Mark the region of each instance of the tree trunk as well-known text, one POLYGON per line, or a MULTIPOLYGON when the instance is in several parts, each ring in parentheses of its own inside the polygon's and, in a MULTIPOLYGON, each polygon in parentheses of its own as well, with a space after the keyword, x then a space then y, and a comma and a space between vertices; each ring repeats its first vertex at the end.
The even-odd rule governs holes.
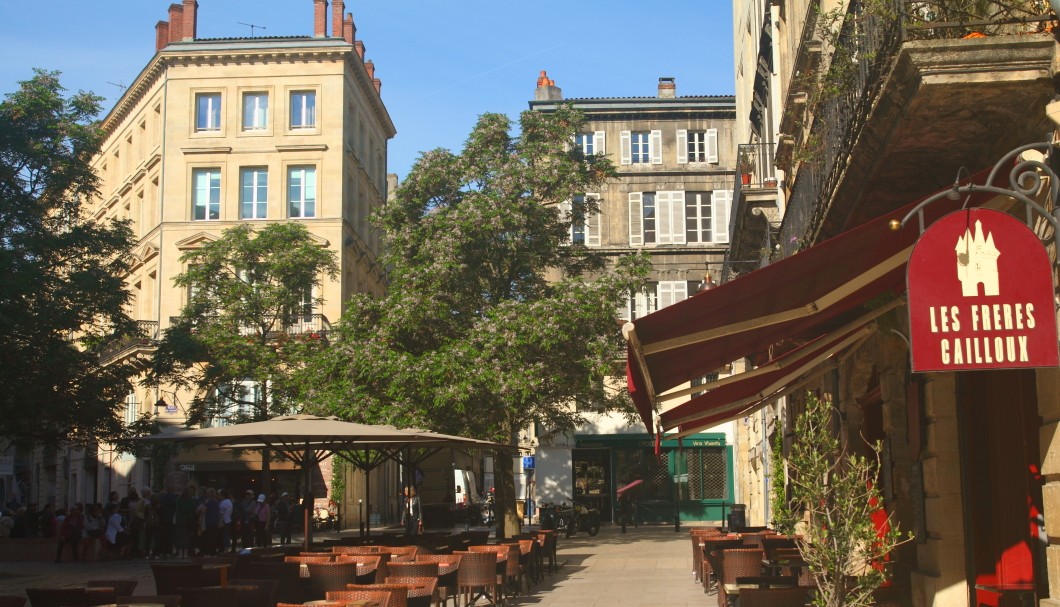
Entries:
POLYGON ((517 497, 515 487, 513 465, 513 459, 510 452, 497 450, 494 454, 495 504, 494 508, 497 515, 497 525, 496 534, 497 538, 504 538, 516 535, 521 532, 521 520, 518 515, 516 504, 517 497))

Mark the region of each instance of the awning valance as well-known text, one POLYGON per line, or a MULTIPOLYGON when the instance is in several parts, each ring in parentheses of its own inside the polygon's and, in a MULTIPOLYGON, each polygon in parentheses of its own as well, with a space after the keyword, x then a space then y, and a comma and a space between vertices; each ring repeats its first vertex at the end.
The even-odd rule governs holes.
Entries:
MULTIPOLYGON (((821 337, 869 302, 884 294, 900 295, 905 289, 905 265, 920 232, 912 226, 896 231, 890 226, 892 220, 901 218, 921 201, 917 201, 784 259, 627 324, 624 329, 627 339, 627 384, 642 420, 650 431, 654 429, 653 417, 659 401, 667 399, 664 393, 714 371, 737 359, 767 353, 773 345, 786 340, 805 342, 821 337)), ((694 402, 726 403, 725 411, 734 412, 763 390, 758 382, 742 382, 721 395, 710 396, 722 387, 678 407, 695 407, 694 402)), ((929 222, 967 202, 958 200, 950 204, 935 204, 925 210, 925 220, 929 222)), ((688 428, 687 416, 666 412, 664 426, 688 428)), ((703 406, 699 420, 725 415, 723 411, 703 406)), ((982 184, 986 171, 972 178, 982 184)))

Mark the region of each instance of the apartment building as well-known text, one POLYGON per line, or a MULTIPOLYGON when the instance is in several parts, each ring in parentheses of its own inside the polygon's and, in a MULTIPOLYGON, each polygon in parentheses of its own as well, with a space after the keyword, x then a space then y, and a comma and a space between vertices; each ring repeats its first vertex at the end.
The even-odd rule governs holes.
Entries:
MULTIPOLYGON (((877 484, 893 523, 916 537, 898 548, 891 561, 894 582, 878 600, 922 606, 1050 604, 1060 592, 1056 433, 1059 371, 1055 368, 990 368, 987 363, 970 370, 915 372, 910 359, 913 319, 906 298, 906 263, 925 226, 947 213, 981 207, 1005 212, 1035 228, 1052 262, 1057 260, 1050 215, 1056 202, 1048 188, 1023 188, 1009 177, 1014 168, 1029 172, 1021 183, 1055 182, 1055 127, 1046 110, 1055 94, 1056 41, 1048 26, 1057 17, 1042 3, 999 3, 734 0, 738 145, 767 153, 775 183, 735 187, 730 257, 759 260, 759 269, 728 277, 717 290, 634 323, 630 344, 644 362, 630 358, 631 390, 643 412, 657 411, 660 392, 722 361, 743 358, 754 363, 755 371, 706 388, 705 394, 660 415, 663 427, 681 434, 729 419, 737 419, 737 459, 746 473, 737 483, 759 497, 748 509, 751 524, 769 524, 768 440, 781 437, 786 454, 806 390, 828 398, 835 405, 837 434, 852 452, 869 455, 867 440, 883 444, 877 484), (906 215, 925 200, 924 219, 906 215), (967 195, 988 179, 993 190, 967 195), (1020 201, 1029 196, 1045 213, 1020 201)), ((951 289, 960 271, 933 287, 951 289)))
MULTIPOLYGON (((339 318, 344 300, 354 293, 384 294, 385 274, 377 259, 380 236, 368 223, 369 214, 384 203, 387 194, 386 151, 395 129, 380 95, 381 84, 342 0, 303 0, 305 20, 313 35, 280 37, 267 36, 202 39, 196 36, 200 7, 195 0, 169 6, 168 19, 157 23, 155 52, 103 121, 106 138, 93 166, 101 177, 100 198, 91 202, 90 213, 97 220, 130 219, 137 242, 133 267, 127 284, 132 293, 132 313, 143 330, 102 353, 108 359, 150 360, 158 337, 180 313, 189 296, 172 282, 183 270, 180 255, 218 237, 226 228, 248 223, 261 227, 278 221, 304 224, 318 245, 336 252, 341 271, 334 281, 324 276, 307 309, 286 331, 326 336, 331 323, 339 318)), ((65 503, 103 501, 111 490, 163 485, 162 467, 102 445, 85 452, 69 449, 37 454, 27 466, 28 501, 65 503)), ((179 480, 243 489, 257 485, 260 462, 257 457, 191 452, 181 454, 168 468, 179 480)), ((131 422, 145 412, 157 415, 162 422, 179 425, 194 394, 164 385, 160 389, 139 387, 127 397, 124 415, 131 422)), ((293 472, 288 464, 272 464, 281 486, 293 472)), ((208 17, 213 0, 203 0, 202 15, 208 17)))
MULTIPOLYGON (((647 289, 631 295, 618 312, 622 322, 641 317, 691 297, 714 284, 710 276, 719 276, 728 246, 735 163, 735 106, 733 96, 678 95, 674 78, 660 78, 654 97, 563 98, 562 90, 542 71, 530 107, 533 111, 552 112, 561 104, 571 104, 583 113, 585 124, 572 143, 585 154, 606 155, 619 174, 598 191, 583 194, 598 199, 600 212, 572 227, 572 239, 611 257, 642 251, 650 255, 653 267, 647 289)), ((655 457, 655 424, 629 426, 620 416, 601 416, 574 434, 536 445, 531 434, 525 447, 536 452, 534 500, 547 502, 573 499, 599 508, 606 521, 616 514, 615 490, 634 480, 645 481, 638 491, 638 515, 643 521, 719 520, 723 504, 733 503, 731 431, 722 427, 694 436, 679 448, 677 441, 663 440, 661 457, 655 457)))

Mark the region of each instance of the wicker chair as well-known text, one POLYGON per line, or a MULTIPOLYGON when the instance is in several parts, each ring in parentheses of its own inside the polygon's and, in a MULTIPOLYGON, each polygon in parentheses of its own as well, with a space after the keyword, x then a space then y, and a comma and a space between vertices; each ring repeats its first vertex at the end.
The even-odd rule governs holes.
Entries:
POLYGON ((180 607, 181 601, 180 595, 134 595, 124 596, 115 597, 118 605, 141 604, 157 604, 166 607, 180 607))
MULTIPOLYGON (((439 581, 438 586, 441 593, 441 602, 444 606, 448 601, 449 597, 453 597, 454 607, 457 605, 458 589, 458 568, 452 571, 444 574, 439 571, 437 575, 439 581)), ((429 563, 439 566, 440 563, 450 563, 456 560, 458 564, 462 556, 460 554, 440 555, 418 554, 416 557, 416 563, 429 563)))
POLYGON ((457 574, 457 591, 464 595, 464 606, 472 605, 479 596, 487 596, 494 605, 498 604, 503 598, 500 594, 501 588, 498 583, 496 554, 492 552, 469 552, 461 554, 461 559, 457 574))
POLYGON ((400 590, 351 590, 331 591, 327 593, 327 601, 338 601, 344 603, 349 601, 362 600, 372 601, 377 603, 382 607, 399 607, 407 604, 407 596, 404 595, 405 591, 404 587, 400 587, 400 590))
POLYGON ((439 574, 439 567, 437 562, 412 561, 414 562, 393 562, 388 565, 389 577, 432 577, 437 579, 439 574))
POLYGON ((500 577, 508 595, 516 596, 520 587, 519 577, 520 573, 520 550, 518 544, 495 544, 491 545, 475 545, 469 546, 469 552, 476 553, 487 552, 505 555, 505 561, 496 563, 496 574, 500 577))
POLYGON ((327 555, 325 556, 284 556, 284 563, 296 563, 300 564, 317 563, 326 563, 335 562, 331 555, 327 555))
POLYGON ((177 590, 181 598, 181 607, 231 607, 238 604, 239 592, 233 588, 211 587, 203 588, 181 588, 177 590))
POLYGON ((804 587, 788 587, 786 588, 754 589, 741 589, 739 597, 740 607, 802 607, 808 604, 811 599, 813 589, 804 587))
POLYGON ((717 577, 720 565, 720 550, 742 547, 742 540, 720 536, 716 538, 709 536, 704 539, 701 547, 703 558, 701 564, 701 571, 700 580, 703 584, 704 592, 709 594, 711 590, 716 587, 717 577))
POLYGON ((89 588, 93 588, 106 587, 113 588, 116 596, 123 595, 132 595, 135 589, 138 584, 138 580, 122 579, 120 580, 90 580, 85 584, 89 588))
POLYGON ((347 584, 347 590, 376 591, 388 591, 393 593, 391 598, 390 607, 407 607, 408 603, 409 589, 407 585, 401 584, 394 584, 381 583, 377 584, 347 584))
POLYGON ((690 530, 690 537, 692 546, 693 564, 693 574, 696 581, 701 582, 703 573, 703 555, 702 544, 704 539, 707 538, 721 535, 717 528, 713 527, 697 527, 690 530))
POLYGON ((26 588, 26 594, 32 607, 87 607, 88 595, 83 587, 71 588, 43 587, 39 588, 26 588))
POLYGON ((718 563, 720 567, 718 574, 719 584, 719 607, 730 607, 723 585, 735 583, 737 577, 760 576, 762 568, 762 550, 753 548, 734 548, 721 550, 718 563))
POLYGON ((766 559, 771 560, 777 558, 776 554, 777 550, 784 549, 788 550, 793 549, 797 550, 797 546, 795 538, 789 536, 776 535, 762 537, 762 546, 764 553, 766 559))
POLYGON ((350 563, 358 565, 359 572, 355 579, 348 580, 348 583, 369 584, 378 582, 381 572, 385 580, 386 570, 384 564, 390 555, 375 554, 369 555, 357 555, 343 554, 336 557, 336 563, 350 563))
POLYGON ((407 596, 408 607, 429 607, 433 604, 438 602, 439 594, 437 586, 438 582, 437 577, 423 576, 389 576, 386 580, 385 584, 392 585, 396 584, 408 587, 408 598, 407 596))
POLYGON ((345 590, 346 584, 356 582, 358 564, 354 562, 346 563, 307 563, 309 574, 309 586, 308 591, 310 599, 317 600, 324 599, 329 591, 345 590))
POLYGON ((232 572, 233 579, 266 579, 278 581, 274 591, 273 600, 290 603, 301 603, 305 598, 305 591, 300 572, 300 564, 295 563, 272 562, 256 560, 238 562, 232 572))
POLYGON ((180 594, 177 589, 184 588, 199 588, 205 586, 205 577, 202 564, 194 563, 185 563, 181 564, 152 564, 151 568, 155 583, 156 593, 162 595, 180 594))
POLYGON ((543 555, 549 559, 549 574, 554 573, 557 569, 557 562, 558 532, 554 530, 539 530, 537 533, 539 539, 539 543, 543 550, 543 555))
MULTIPOLYGON (((276 601, 275 600, 276 590, 280 582, 278 580, 268 579, 230 578, 229 583, 234 586, 253 586, 257 587, 257 604, 263 607, 272 607, 276 601)), ((241 599, 246 598, 241 594, 241 599)))

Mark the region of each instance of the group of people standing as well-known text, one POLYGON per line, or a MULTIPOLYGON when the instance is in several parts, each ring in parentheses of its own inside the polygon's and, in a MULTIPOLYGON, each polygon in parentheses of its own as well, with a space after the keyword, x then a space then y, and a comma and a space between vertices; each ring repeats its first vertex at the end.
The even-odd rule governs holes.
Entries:
POLYGON ((15 509, 5 508, 0 516, 0 537, 55 538, 57 543, 56 562, 60 562, 68 547, 74 561, 84 558, 101 543, 103 558, 146 558, 151 559, 219 554, 257 546, 271 546, 274 532, 280 543, 291 543, 291 534, 299 519, 300 509, 285 491, 272 499, 248 489, 241 498, 226 490, 190 485, 179 493, 167 489, 157 494, 147 487, 140 491, 130 487, 125 498, 112 491, 104 504, 76 504, 67 509, 55 509, 50 504, 40 511, 33 505, 15 509))

